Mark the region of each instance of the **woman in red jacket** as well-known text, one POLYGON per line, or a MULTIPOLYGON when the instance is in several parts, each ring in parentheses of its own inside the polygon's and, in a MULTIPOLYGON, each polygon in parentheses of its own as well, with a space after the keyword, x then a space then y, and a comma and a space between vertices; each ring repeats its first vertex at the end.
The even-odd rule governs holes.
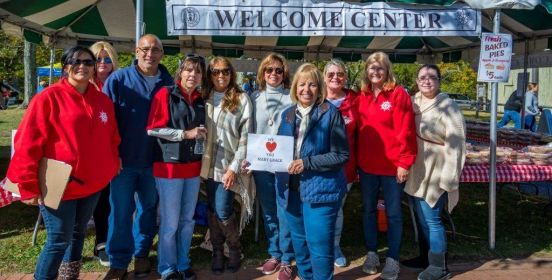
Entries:
POLYGON ((15 140, 15 152, 8 169, 7 178, 18 185, 22 202, 31 205, 39 205, 47 233, 47 241, 38 259, 34 279, 78 279, 87 224, 91 216, 101 191, 119 170, 118 145, 120 141, 116 124, 113 105, 109 98, 97 90, 95 86, 89 82, 95 71, 95 61, 93 53, 87 48, 77 46, 66 51, 62 57, 64 76, 59 82, 45 89, 34 97, 19 127, 15 140), (72 166, 71 176, 58 210, 42 205, 37 173, 39 162, 43 157, 64 162, 72 166))
POLYGON ((410 97, 402 87, 397 84, 392 71, 392 65, 387 55, 381 52, 377 52, 367 57, 361 93, 358 99, 358 112, 359 116, 357 146, 357 160, 363 204, 363 223, 365 242, 368 252, 362 270, 368 274, 375 274, 380 264, 377 252, 377 237, 376 214, 378 197, 380 188, 383 190, 388 224, 387 238, 389 245, 386 262, 381 274, 380 279, 397 279, 399 272, 399 255, 402 231, 401 198, 405 183, 408 178, 408 170, 415 160, 417 147, 416 143, 414 115, 410 97))
MULTIPOLYGON (((358 116, 356 111, 355 104, 358 94, 353 90, 345 88, 347 81, 347 69, 345 64, 339 59, 331 59, 326 65, 324 69, 324 81, 326 86, 327 100, 339 109, 343 117, 346 129, 349 146, 349 159, 345 167, 345 171, 347 179, 347 191, 349 191, 353 182, 357 177, 356 162, 356 133, 358 116)), ((338 267, 343 267, 347 266, 347 261, 340 248, 340 242, 343 225, 343 207, 346 198, 346 194, 342 200, 340 209, 337 216, 335 232, 334 247, 334 265, 338 267)))

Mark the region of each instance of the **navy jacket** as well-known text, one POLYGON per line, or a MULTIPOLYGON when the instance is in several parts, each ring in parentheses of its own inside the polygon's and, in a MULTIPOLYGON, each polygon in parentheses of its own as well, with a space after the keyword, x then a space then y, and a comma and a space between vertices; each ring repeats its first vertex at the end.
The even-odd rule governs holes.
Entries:
POLYGON ((153 138, 147 135, 146 127, 152 100, 155 93, 163 86, 172 86, 174 82, 171 76, 163 65, 159 65, 159 70, 161 74, 153 89, 149 89, 147 82, 137 69, 137 60, 135 60, 133 65, 119 70, 111 74, 106 81, 104 85, 103 92, 109 96, 115 105, 115 110, 121 141, 119 148, 119 153, 124 167, 133 167, 138 168, 147 167, 151 167, 153 163, 153 150, 155 142, 153 138))
MULTIPOLYGON (((346 191, 346 179, 344 171, 344 166, 349 157, 349 149, 344 121, 338 109, 327 101, 315 107, 310 112, 310 122, 300 149, 300 157, 303 161, 304 167, 303 173, 299 174, 299 189, 301 200, 305 203, 329 203, 341 200, 346 191)), ((282 121, 277 135, 294 136, 296 141, 296 105, 285 110, 282 114, 282 121)), ((290 181, 290 174, 286 172, 276 172, 276 183, 278 195, 278 201, 283 207, 287 207, 290 181)))

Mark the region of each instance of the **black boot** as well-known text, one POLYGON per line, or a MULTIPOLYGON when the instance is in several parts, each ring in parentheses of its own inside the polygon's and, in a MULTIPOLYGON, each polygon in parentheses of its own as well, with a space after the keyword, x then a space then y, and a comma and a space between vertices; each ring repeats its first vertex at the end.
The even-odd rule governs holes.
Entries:
POLYGON ((420 227, 418 231, 419 233, 419 239, 418 243, 419 247, 419 256, 409 259, 402 261, 401 264, 406 268, 414 270, 423 270, 428 267, 429 263, 428 260, 429 246, 427 241, 423 235, 422 231, 421 233, 421 229, 420 227))
POLYGON ((447 268, 446 253, 433 253, 430 251, 428 255, 429 266, 423 271, 418 275, 418 280, 445 280, 450 279, 451 275, 447 268))
POLYGON ((212 262, 211 269, 213 273, 219 275, 224 272, 224 235, 220 226, 220 222, 216 215, 209 210, 208 215, 209 220, 208 223, 210 234, 210 239, 212 246, 213 251, 212 256, 212 262))
POLYGON ((232 216, 227 220, 220 222, 221 227, 223 231, 229 250, 229 260, 227 266, 227 270, 232 273, 236 272, 240 269, 241 263, 241 247, 239 231, 237 222, 233 213, 232 216))

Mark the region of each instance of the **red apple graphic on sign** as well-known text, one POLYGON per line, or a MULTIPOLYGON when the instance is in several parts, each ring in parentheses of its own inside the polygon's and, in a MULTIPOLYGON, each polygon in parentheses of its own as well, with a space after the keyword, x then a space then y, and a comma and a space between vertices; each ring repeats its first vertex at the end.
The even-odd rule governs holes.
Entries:
POLYGON ((267 141, 265 145, 267 150, 270 152, 272 152, 276 149, 277 145, 277 143, 273 141, 269 141, 271 140, 267 141))

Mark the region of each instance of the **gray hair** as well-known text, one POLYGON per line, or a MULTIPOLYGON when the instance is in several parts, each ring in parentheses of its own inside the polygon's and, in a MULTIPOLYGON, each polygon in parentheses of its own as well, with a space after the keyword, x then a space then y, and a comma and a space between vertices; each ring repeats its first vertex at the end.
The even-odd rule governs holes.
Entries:
POLYGON ((344 62, 340 59, 336 58, 333 58, 325 65, 323 73, 325 77, 330 66, 336 66, 341 68, 345 73, 347 76, 347 68, 344 62))

